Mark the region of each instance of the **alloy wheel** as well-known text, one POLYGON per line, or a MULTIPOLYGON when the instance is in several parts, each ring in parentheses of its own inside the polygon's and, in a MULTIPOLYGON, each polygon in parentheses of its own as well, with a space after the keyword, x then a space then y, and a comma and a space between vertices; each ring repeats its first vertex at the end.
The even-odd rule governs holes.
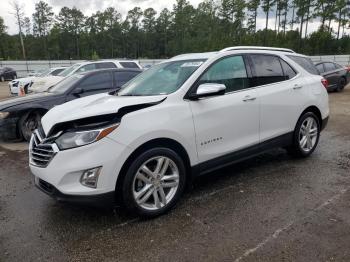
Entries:
POLYGON ((157 156, 148 160, 143 163, 135 174, 132 186, 133 197, 139 207, 148 210, 158 210, 169 204, 176 194, 179 187, 179 169, 173 160, 164 156, 157 156))
POLYGON ((317 122, 313 117, 307 117, 303 122, 300 128, 299 135, 299 143, 300 147, 304 152, 308 152, 312 150, 315 146, 317 142, 317 139, 319 130, 317 122))

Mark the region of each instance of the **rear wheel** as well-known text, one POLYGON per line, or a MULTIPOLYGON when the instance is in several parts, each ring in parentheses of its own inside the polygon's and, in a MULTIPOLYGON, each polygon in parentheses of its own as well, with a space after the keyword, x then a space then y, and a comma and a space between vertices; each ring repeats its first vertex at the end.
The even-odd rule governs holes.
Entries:
POLYGON ((335 90, 338 91, 338 92, 343 90, 344 89, 346 84, 346 80, 342 77, 339 84, 338 88, 335 90))
POLYGON ((4 82, 5 80, 4 76, 1 76, 0 78, 0 82, 4 82))
POLYGON ((19 132, 21 136, 25 141, 29 141, 34 130, 38 128, 41 119, 41 115, 37 112, 31 112, 29 113, 24 115, 20 118, 19 123, 19 132))
POLYGON ((292 155, 298 157, 307 157, 312 154, 317 146, 319 140, 320 132, 320 122, 318 118, 313 112, 308 112, 302 115, 297 124, 294 132, 293 143, 288 149, 288 152, 292 155))
POLYGON ((134 214, 145 217, 154 217, 163 214, 172 208, 178 201, 184 191, 186 175, 185 167, 182 159, 173 150, 166 148, 155 148, 146 151, 138 156, 131 164, 125 176, 122 187, 122 197, 124 206, 134 214))

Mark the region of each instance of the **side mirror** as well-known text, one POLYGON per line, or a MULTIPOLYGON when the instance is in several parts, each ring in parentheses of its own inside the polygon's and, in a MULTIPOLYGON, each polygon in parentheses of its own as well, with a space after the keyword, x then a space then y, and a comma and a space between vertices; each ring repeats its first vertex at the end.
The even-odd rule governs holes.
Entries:
POLYGON ((190 99, 192 100, 196 100, 203 97, 215 96, 220 95, 224 95, 225 93, 226 87, 224 84, 212 83, 207 83, 199 85, 195 94, 190 95, 190 99))
POLYGON ((72 93, 73 95, 77 96, 85 92, 84 91, 82 88, 78 87, 79 88, 74 89, 72 93))

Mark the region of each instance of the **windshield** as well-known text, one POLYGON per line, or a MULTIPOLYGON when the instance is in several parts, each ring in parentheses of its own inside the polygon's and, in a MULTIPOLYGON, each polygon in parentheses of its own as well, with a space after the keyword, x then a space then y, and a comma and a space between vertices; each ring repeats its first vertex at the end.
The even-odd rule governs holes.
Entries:
POLYGON ((51 71, 50 69, 47 69, 39 73, 38 77, 43 77, 48 75, 51 71))
POLYGON ((193 60, 173 61, 162 63, 154 66, 133 79, 125 85, 122 88, 118 93, 119 96, 143 96, 160 95, 169 94, 178 90, 187 79, 203 64, 205 60, 197 60, 193 60))
POLYGON ((65 77, 67 76, 76 69, 80 66, 80 64, 76 64, 72 66, 67 68, 68 69, 63 70, 60 74, 57 75, 59 76, 65 77))
POLYGON ((82 75, 73 75, 64 79, 55 85, 48 89, 48 92, 53 93, 63 93, 67 91, 69 89, 84 76, 82 75))

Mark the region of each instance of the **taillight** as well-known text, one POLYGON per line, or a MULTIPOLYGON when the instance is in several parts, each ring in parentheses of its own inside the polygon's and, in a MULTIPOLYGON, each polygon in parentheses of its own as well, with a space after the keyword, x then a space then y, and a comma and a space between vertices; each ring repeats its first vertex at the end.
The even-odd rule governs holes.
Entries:
POLYGON ((323 78, 322 77, 321 82, 326 89, 328 88, 329 83, 327 79, 323 78))

